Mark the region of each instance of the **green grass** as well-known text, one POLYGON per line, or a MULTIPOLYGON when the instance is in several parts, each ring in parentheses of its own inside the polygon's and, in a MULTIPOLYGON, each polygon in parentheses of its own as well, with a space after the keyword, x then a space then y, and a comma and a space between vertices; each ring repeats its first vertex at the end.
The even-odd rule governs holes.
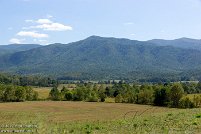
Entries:
MULTIPOLYGON (((142 134, 146 133, 161 134, 177 133, 181 134, 186 133, 201 133, 201 108, 193 109, 174 109, 162 107, 156 107, 144 105, 128 104, 106 103, 99 103, 77 102, 60 102, 44 101, 42 102, 31 102, 9 103, 0 103, 0 125, 37 125, 37 128, 22 128, 25 129, 30 129, 37 132, 33 133, 48 134, 78 133, 77 134, 84 133, 88 134, 91 133, 120 133, 124 134, 131 133, 138 133, 142 134)), ((15 129, 13 128, 5 128, 8 129, 15 129)))

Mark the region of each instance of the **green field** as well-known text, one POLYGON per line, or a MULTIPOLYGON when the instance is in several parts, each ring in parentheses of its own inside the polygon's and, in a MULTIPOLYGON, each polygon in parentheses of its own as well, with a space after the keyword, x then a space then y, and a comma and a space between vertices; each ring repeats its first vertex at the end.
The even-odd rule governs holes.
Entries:
POLYGON ((169 134, 176 133, 201 133, 201 109, 175 109, 159 107, 155 107, 146 105, 126 104, 114 103, 100 103, 78 102, 66 102, 62 101, 58 102, 48 101, 43 101, 37 102, 4 103, 0 103, 0 118, 1 130, 10 130, 17 129, 19 130, 24 129, 34 131, 34 133, 47 134, 79 133, 77 134, 84 133, 127 133, 165 133, 169 134), (16 128, 12 128, 13 124, 18 126, 16 128), (25 125, 22 128, 17 128, 21 125, 25 125), (27 125, 34 125, 31 127, 27 127, 27 125), (4 127, 7 125, 7 128, 4 127))

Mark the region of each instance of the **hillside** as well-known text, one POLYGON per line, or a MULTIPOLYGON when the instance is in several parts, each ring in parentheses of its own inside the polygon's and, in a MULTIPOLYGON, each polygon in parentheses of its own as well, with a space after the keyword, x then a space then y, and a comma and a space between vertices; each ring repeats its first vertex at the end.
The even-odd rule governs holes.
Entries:
POLYGON ((8 45, 0 45, 0 56, 4 55, 5 54, 15 53, 16 52, 30 50, 31 49, 40 47, 42 45, 32 44, 12 44, 8 45))
POLYGON ((148 42, 152 43, 159 46, 171 46, 180 48, 191 49, 196 49, 201 50, 201 40, 186 38, 179 38, 181 39, 169 40, 157 39, 149 40, 148 42))
MULTIPOLYGON (((199 69, 201 66, 201 52, 197 50, 193 49, 187 49, 179 48, 171 46, 159 46, 151 42, 147 42, 124 39, 110 38, 105 38, 96 36, 92 36, 87 39, 72 43, 66 44, 54 44, 16 53, 7 55, 0 57, 0 61, 2 64, 0 66, 1 71, 3 71, 21 74, 38 74, 55 76, 60 78, 69 79, 94 79, 98 80, 119 79, 131 79, 136 80, 141 79, 164 78, 168 78, 175 79, 182 76, 180 75, 185 71, 199 69)), ((193 76, 189 76, 190 79, 193 76)))

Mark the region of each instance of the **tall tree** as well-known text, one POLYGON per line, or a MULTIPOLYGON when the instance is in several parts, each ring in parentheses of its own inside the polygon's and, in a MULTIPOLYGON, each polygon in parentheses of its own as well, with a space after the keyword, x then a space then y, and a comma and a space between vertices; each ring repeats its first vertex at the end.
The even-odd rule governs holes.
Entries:
POLYGON ((170 97, 171 105, 173 107, 178 107, 179 105, 179 101, 182 97, 184 93, 184 91, 181 85, 182 84, 177 83, 175 84, 174 84, 170 90, 170 95, 169 93, 170 97))

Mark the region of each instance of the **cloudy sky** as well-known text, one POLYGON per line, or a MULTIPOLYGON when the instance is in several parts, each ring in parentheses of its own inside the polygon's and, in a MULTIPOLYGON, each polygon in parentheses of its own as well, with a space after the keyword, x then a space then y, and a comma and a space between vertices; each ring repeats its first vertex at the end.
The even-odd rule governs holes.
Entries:
POLYGON ((173 39, 183 37, 201 39, 201 0, 0 0, 0 44, 2 45, 14 43, 33 43, 38 44, 61 43, 67 43, 83 39, 92 35, 96 35, 106 37, 111 37, 126 38, 138 40, 147 40, 156 38, 167 39, 173 39))

